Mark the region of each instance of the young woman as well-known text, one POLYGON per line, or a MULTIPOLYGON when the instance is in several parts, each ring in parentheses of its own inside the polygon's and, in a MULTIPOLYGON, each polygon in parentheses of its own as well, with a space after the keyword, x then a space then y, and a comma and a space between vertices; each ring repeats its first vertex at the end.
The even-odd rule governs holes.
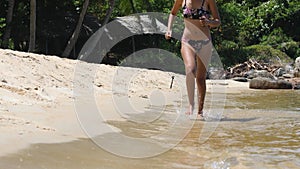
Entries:
POLYGON ((187 114, 193 114, 194 107, 195 77, 197 82, 198 94, 198 114, 202 116, 203 114, 203 107, 205 98, 206 90, 206 75, 209 62, 211 57, 212 47, 211 41, 210 28, 217 27, 221 24, 219 14, 215 0, 176 0, 169 16, 168 23, 168 28, 164 38, 170 39, 172 35, 172 27, 174 19, 181 7, 183 11, 184 22, 185 27, 183 33, 181 41, 181 54, 183 58, 185 66, 186 76, 186 82, 188 97, 189 105, 188 109, 187 114))

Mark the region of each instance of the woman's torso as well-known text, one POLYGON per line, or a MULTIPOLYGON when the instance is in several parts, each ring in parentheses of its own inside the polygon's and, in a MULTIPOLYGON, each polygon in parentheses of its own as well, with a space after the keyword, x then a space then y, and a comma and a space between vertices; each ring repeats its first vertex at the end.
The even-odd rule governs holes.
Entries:
MULTIPOLYGON (((206 39, 210 39, 210 31, 208 27, 203 27, 200 22, 200 19, 192 19, 192 16, 188 15, 188 18, 186 15, 184 18, 185 30, 184 28, 183 36, 182 38, 186 39, 197 40, 206 39)), ((209 0, 183 0, 182 8, 183 7, 184 11, 186 7, 188 9, 191 10, 198 10, 203 9, 204 11, 208 11, 208 6, 207 1, 209 0)), ((186 11, 183 13, 186 14, 186 11)))

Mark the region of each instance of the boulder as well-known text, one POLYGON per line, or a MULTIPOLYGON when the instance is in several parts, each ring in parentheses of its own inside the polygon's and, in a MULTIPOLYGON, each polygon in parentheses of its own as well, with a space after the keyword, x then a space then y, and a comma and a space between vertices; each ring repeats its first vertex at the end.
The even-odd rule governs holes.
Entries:
POLYGON ((277 78, 271 74, 271 73, 266 70, 251 70, 245 73, 245 77, 247 77, 248 79, 261 78, 259 77, 273 79, 275 80, 277 78))
POLYGON ((300 57, 297 57, 295 61, 294 75, 294 77, 300 77, 300 57))
POLYGON ((209 67, 207 74, 207 79, 225 79, 226 75, 226 73, 224 69, 223 68, 213 67, 209 67))
POLYGON ((289 79, 284 79, 286 80, 292 84, 294 90, 295 89, 300 89, 300 78, 293 78, 289 79))
POLYGON ((283 68, 278 68, 275 72, 274 70, 274 75, 277 77, 281 77, 284 73, 285 75, 285 69, 283 68))
POLYGON ((259 78, 255 78, 251 80, 249 84, 249 88, 254 89, 292 89, 293 87, 292 83, 285 80, 276 80, 268 78, 260 77, 259 78))

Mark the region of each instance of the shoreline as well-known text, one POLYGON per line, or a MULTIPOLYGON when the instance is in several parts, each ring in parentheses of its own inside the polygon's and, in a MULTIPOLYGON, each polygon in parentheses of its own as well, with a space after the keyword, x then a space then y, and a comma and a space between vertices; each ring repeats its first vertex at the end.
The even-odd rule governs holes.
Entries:
MULTIPOLYGON (((83 138, 89 138, 83 130, 78 119, 74 102, 74 93, 73 88, 77 83, 74 79, 74 74, 78 61, 43 55, 0 49, 0 68, 3 73, 0 79, 0 138, 1 136, 0 144, 2 148, 0 156, 4 156, 18 151, 36 143, 59 143, 68 142, 83 138)), ((172 99, 180 97, 184 89, 180 83, 184 81, 184 76, 180 75, 176 75, 173 88, 169 90, 170 81, 170 77, 169 73, 153 70, 122 68, 122 70, 137 70, 142 74, 137 76, 130 82, 129 91, 130 98, 136 98, 135 102, 142 100, 136 105, 143 107, 152 96, 150 92, 158 90, 166 93, 166 99, 172 99)), ((112 79, 116 72, 119 68, 107 65, 96 66, 95 64, 83 63, 84 71, 78 73, 88 74, 92 66, 98 72, 93 82, 94 92, 98 101, 97 105, 102 108, 103 114, 106 120, 124 120, 114 108, 114 100, 112 100, 112 79)), ((221 88, 221 92, 232 93, 241 93, 249 90, 249 82, 238 82, 231 80, 207 80, 208 92, 221 88)), ((88 85, 83 85, 83 89, 88 89, 88 85)))

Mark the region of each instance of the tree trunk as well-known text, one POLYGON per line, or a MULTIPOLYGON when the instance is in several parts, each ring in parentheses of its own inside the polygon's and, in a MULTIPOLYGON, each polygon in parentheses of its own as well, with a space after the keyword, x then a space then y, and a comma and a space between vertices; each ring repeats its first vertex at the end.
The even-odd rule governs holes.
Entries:
POLYGON ((9 40, 11 32, 11 25, 13 16, 13 12, 15 1, 16 0, 9 0, 8 3, 8 8, 6 18, 6 26, 5 31, 3 37, 3 41, 2 48, 8 48, 9 40))
POLYGON ((109 8, 106 13, 106 16, 104 20, 103 25, 106 25, 107 24, 112 13, 115 5, 115 0, 109 0, 109 8))
POLYGON ((30 52, 34 52, 35 50, 36 33, 36 0, 31 0, 30 3, 30 34, 29 47, 28 51, 30 52))
POLYGON ((131 7, 134 13, 137 13, 137 9, 136 11, 133 0, 129 0, 130 2, 131 7))
POLYGON ((70 53, 74 47, 78 38, 78 36, 79 36, 83 21, 88 8, 89 2, 89 0, 85 0, 84 2, 82 11, 81 11, 77 25, 69 41, 68 42, 68 43, 62 55, 63 57, 67 57, 71 54, 70 53))

